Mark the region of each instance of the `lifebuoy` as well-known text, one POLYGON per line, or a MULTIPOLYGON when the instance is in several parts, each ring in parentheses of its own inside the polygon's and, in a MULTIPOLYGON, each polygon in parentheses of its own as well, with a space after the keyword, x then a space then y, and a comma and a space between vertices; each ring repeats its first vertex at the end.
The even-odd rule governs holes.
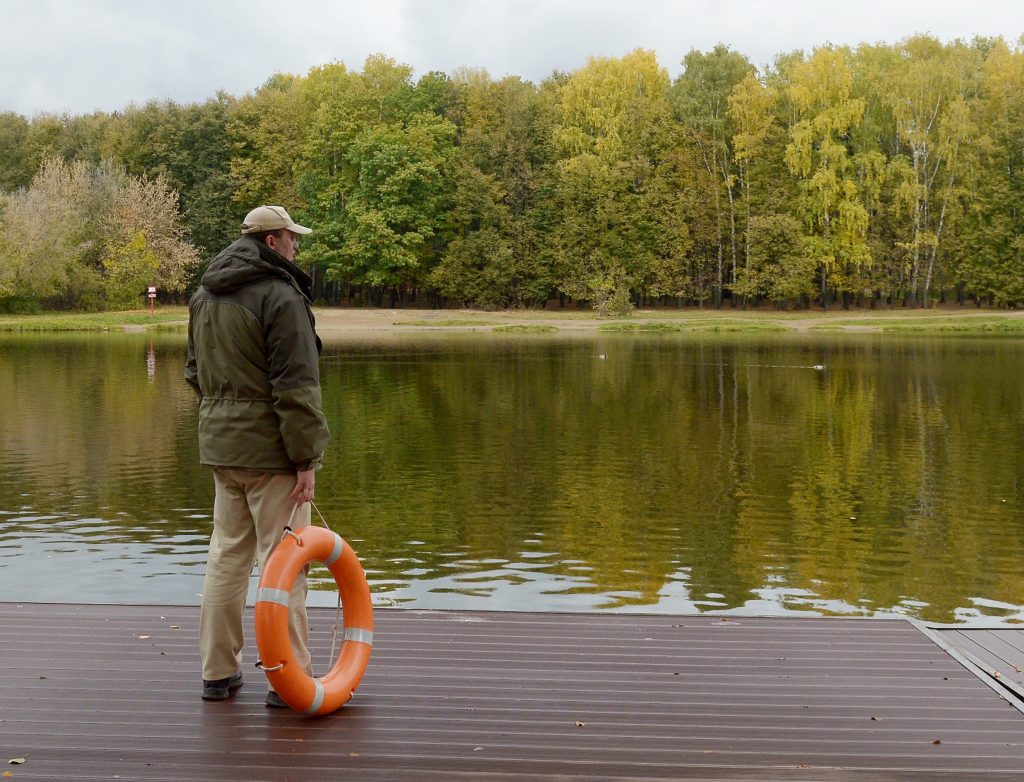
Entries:
POLYGON ((372 602, 364 571, 354 551, 339 535, 325 528, 309 526, 295 532, 289 532, 275 548, 268 560, 260 579, 255 602, 255 631, 260 663, 274 689, 293 710, 308 715, 324 715, 332 712, 350 700, 366 669, 372 648, 373 624, 372 602), (289 600, 291 589, 301 568, 313 561, 323 562, 335 578, 340 594, 344 619, 344 637, 338 657, 330 671, 320 679, 306 674, 296 659, 289 637, 289 600))

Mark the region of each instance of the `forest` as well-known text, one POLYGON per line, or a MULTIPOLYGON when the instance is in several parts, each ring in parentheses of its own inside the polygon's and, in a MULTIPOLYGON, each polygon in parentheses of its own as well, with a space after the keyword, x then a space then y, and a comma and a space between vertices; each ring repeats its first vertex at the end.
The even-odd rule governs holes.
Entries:
POLYGON ((1024 42, 992 38, 948 42, 917 35, 902 41, 784 53, 762 69, 726 45, 687 54, 673 76, 650 51, 639 49, 620 58, 592 57, 578 71, 553 73, 540 84, 470 68, 422 74, 382 54, 369 57, 358 71, 338 61, 312 68, 306 75, 274 74, 256 91, 238 98, 222 92, 199 104, 159 102, 84 115, 0 115, 0 312, 140 306, 147 285, 156 284, 164 299, 182 300, 197 284, 205 261, 237 236, 243 215, 258 203, 281 204, 315 233, 304 239, 297 261, 312 273, 320 304, 364 306, 591 307, 603 314, 624 314, 636 307, 929 307, 943 302, 1011 308, 1024 302, 1024 239, 1019 226, 1024 197, 1024 42))

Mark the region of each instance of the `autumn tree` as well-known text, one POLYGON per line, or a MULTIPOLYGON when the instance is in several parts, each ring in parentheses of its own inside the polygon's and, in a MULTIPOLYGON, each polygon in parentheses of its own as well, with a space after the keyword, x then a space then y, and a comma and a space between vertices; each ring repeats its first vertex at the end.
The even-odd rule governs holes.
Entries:
POLYGON ((900 143, 897 155, 905 162, 897 194, 901 214, 905 216, 908 230, 899 246, 905 251, 909 270, 908 293, 911 303, 919 302, 927 307, 942 243, 959 209, 966 154, 974 132, 969 100, 974 91, 973 53, 961 44, 944 45, 934 38, 919 36, 905 40, 900 47, 902 56, 888 75, 887 92, 900 143))
POLYGON ((107 307, 123 308, 140 302, 146 286, 154 284, 170 292, 182 291, 198 263, 198 252, 185 239, 177 204, 177 194, 168 188, 164 180, 133 177, 109 162, 95 167, 83 162, 67 163, 59 159, 46 160, 28 188, 7 197, 0 224, 0 234, 4 239, 0 248, 0 298, 38 301, 58 306, 91 309, 107 307))
POLYGON ((557 191, 561 214, 554 240, 557 246, 562 291, 576 298, 592 301, 599 311, 623 312, 631 307, 630 293, 641 295, 655 287, 666 266, 678 265, 689 246, 688 230, 677 196, 681 184, 673 180, 679 169, 669 161, 673 144, 671 104, 668 99, 669 78, 650 51, 638 50, 620 59, 591 58, 586 67, 573 74, 560 90, 560 122, 554 129, 554 140, 562 158, 556 163, 557 191))
MULTIPOLYGON (((728 97, 728 116, 733 126, 732 147, 737 169, 742 200, 743 220, 743 269, 735 273, 735 277, 745 276, 750 280, 752 273, 752 255, 756 231, 751 230, 751 222, 755 212, 755 195, 752 191, 752 182, 760 172, 755 169, 762 166, 771 142, 777 142, 781 129, 776 121, 778 97, 774 89, 753 73, 748 73, 732 90, 728 97)), ((777 179, 769 185, 773 189, 779 189, 779 183, 777 179)), ((744 295, 751 295, 736 288, 734 292, 744 295)))
POLYGON ((821 304, 828 307, 831 287, 849 293, 862 284, 863 274, 873 261, 866 240, 868 214, 861 200, 849 137, 851 129, 858 123, 864 112, 864 100, 852 96, 853 78, 847 62, 848 52, 844 49, 820 48, 807 59, 793 62, 784 74, 786 80, 785 97, 791 107, 793 119, 785 155, 790 171, 798 180, 800 191, 799 209, 807 230, 806 250, 818 266, 821 304))

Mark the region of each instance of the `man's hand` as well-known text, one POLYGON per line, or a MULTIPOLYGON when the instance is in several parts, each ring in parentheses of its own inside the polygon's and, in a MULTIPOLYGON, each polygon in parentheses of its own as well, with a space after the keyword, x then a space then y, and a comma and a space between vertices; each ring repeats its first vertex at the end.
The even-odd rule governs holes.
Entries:
POLYGON ((297 473, 297 479, 295 487, 290 495, 290 499, 294 502, 300 505, 312 501, 314 497, 315 481, 315 468, 305 471, 301 471, 297 473))

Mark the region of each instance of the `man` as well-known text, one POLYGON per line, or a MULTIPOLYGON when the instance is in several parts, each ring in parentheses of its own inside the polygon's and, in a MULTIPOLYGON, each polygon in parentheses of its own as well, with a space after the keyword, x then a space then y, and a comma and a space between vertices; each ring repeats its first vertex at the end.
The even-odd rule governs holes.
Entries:
MULTIPOLYGON (((242 616, 252 564, 257 559, 261 570, 291 517, 292 528, 308 527, 317 471, 330 436, 321 405, 318 364, 321 343, 315 333, 309 276, 294 263, 300 236, 312 231, 295 223, 281 206, 260 206, 246 215, 240 238, 214 257, 191 300, 185 378, 200 397, 198 434, 201 463, 212 468, 215 484, 214 517, 200 615, 200 645, 203 673, 203 700, 224 700, 241 684, 242 616)), ((290 637, 298 659, 311 676, 305 601, 307 586, 304 572, 299 574, 290 597, 290 637)), ((284 701, 271 689, 265 702, 272 707, 284 707, 284 701)))

